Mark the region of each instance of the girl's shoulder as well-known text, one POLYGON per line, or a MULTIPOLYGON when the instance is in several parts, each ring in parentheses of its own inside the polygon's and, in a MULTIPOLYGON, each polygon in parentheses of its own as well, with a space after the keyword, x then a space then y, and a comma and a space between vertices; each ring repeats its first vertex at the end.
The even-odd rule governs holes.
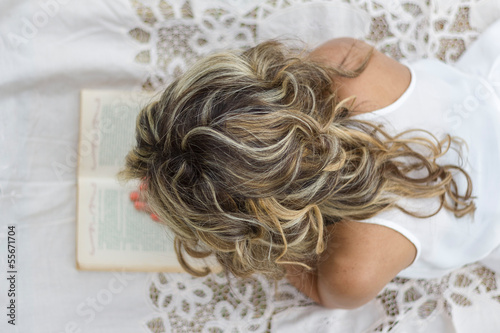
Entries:
POLYGON ((406 66, 376 50, 368 44, 362 41, 351 38, 339 38, 330 40, 313 50, 309 55, 309 59, 333 67, 339 67, 351 70, 358 68, 363 62, 366 57, 373 49, 373 53, 365 69, 359 76, 352 78, 338 77, 334 88, 341 99, 353 96, 356 96, 355 113, 363 113, 373 111, 389 105, 395 102, 406 90, 410 84, 411 80, 411 75, 410 71, 406 66))
POLYGON ((334 298, 336 302, 343 301, 341 308, 354 308, 362 305, 372 299, 402 270, 412 264, 417 254, 417 250, 411 241, 397 231, 381 225, 349 221, 343 221, 328 227, 329 236, 325 259, 317 266, 318 278, 318 290, 324 301, 323 305, 328 306, 328 295, 334 298))
MULTIPOLYGON (((326 259, 318 266, 318 287, 321 295, 330 295, 337 299, 346 299, 345 307, 356 307, 371 299, 402 270, 409 266, 415 259, 417 251, 412 242, 402 234, 395 230, 381 225, 349 221, 344 221, 328 227, 329 239, 326 259)), ((411 81, 411 73, 407 67, 373 49, 373 53, 364 71, 355 78, 338 77, 334 83, 340 99, 356 95, 356 111, 361 113, 373 111, 395 103, 407 89, 411 81)), ((312 60, 334 67, 341 67, 351 70, 358 68, 373 48, 364 42, 349 38, 333 39, 313 50, 309 56, 312 60)))

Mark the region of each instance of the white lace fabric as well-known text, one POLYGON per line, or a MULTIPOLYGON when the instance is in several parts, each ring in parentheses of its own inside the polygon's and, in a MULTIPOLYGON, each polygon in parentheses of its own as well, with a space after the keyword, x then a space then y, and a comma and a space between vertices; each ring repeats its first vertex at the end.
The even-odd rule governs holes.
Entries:
MULTIPOLYGON (((470 14, 477 2, 473 1, 326 1, 288 0, 260 1, 220 1, 203 4, 192 1, 161 1, 155 5, 133 0, 132 4, 144 23, 130 30, 130 36, 143 46, 134 61, 150 67, 150 73, 143 85, 144 89, 157 89, 180 73, 197 58, 211 51, 228 47, 245 48, 267 38, 280 37, 293 37, 290 31, 313 47, 333 37, 350 36, 366 40, 379 50, 401 61, 433 57, 449 63, 455 62, 480 32, 471 25, 470 14)), ((159 312, 146 321, 151 332, 257 332, 298 331, 301 326, 307 331, 330 332, 342 330, 370 332, 432 332, 436 331, 467 332, 479 327, 485 332, 496 331, 496 324, 478 321, 478 314, 483 308, 500 310, 500 292, 497 287, 499 277, 496 272, 479 263, 473 263, 439 279, 427 280, 395 279, 389 283, 373 302, 355 311, 324 311, 284 281, 275 284, 259 276, 243 281, 234 280, 230 289, 225 277, 212 275, 205 278, 187 279, 174 274, 159 274, 152 277, 150 289, 151 306, 159 312)))

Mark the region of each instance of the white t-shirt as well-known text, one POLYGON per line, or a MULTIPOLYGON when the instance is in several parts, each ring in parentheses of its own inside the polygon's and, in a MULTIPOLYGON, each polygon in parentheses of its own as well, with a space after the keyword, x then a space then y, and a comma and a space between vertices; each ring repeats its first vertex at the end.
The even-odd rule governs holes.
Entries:
MULTIPOLYGON (((396 209, 379 214, 375 217, 361 222, 383 225, 398 231, 413 243, 417 250, 417 256, 412 264, 397 276, 413 278, 432 278, 439 277, 466 264, 481 260, 494 251, 500 251, 500 38, 500 21, 497 21, 468 49, 454 67, 434 59, 423 59, 408 65, 411 72, 411 83, 403 95, 394 103, 384 108, 354 117, 384 124, 385 129, 394 135, 408 129, 424 129, 443 139, 446 133, 462 138, 469 146, 462 153, 462 160, 456 152, 451 150, 438 160, 439 164, 458 164, 471 176, 477 209, 473 216, 458 218, 444 208, 435 216, 424 219, 415 218, 396 209)), ((404 199, 399 203, 407 209, 421 213, 432 213, 439 204, 438 198, 428 199, 404 199)), ((466 187, 465 178, 458 176, 459 193, 463 193, 466 187)))

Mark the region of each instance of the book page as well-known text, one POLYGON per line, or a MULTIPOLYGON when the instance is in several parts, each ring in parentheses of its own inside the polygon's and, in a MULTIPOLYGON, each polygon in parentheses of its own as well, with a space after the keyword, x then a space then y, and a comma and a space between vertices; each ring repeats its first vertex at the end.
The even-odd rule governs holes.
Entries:
MULTIPOLYGON (((123 168, 125 156, 135 143, 135 131, 136 117, 141 108, 152 100, 151 95, 136 92, 85 90, 82 94, 82 101, 79 149, 78 182, 77 245, 77 266, 81 269, 104 270, 169 271, 182 271, 174 250, 173 237, 166 227, 152 220, 148 214, 136 210, 129 198, 130 191, 137 190, 137 183, 119 184, 116 178, 117 172, 123 168)), ((217 267, 214 258, 206 260, 187 260, 196 267, 201 268, 206 266, 217 267)))
POLYGON ((78 177, 96 177, 113 178, 124 165, 124 159, 129 150, 135 145, 135 136, 136 118, 139 111, 155 98, 152 94, 138 92, 83 90, 81 97, 80 133, 79 148, 79 164, 78 177))
POLYGON ((117 269, 151 271, 183 271, 177 261, 173 245, 173 237, 165 226, 151 220, 148 214, 136 210, 129 198, 131 188, 120 186, 116 181, 101 179, 95 180, 89 179, 81 182, 79 186, 78 225, 78 248, 77 259, 79 267, 83 269, 117 269))
MULTIPOLYGON (((178 261, 174 248, 173 235, 167 227, 150 219, 148 214, 136 210, 129 198, 129 193, 135 187, 121 186, 116 180, 96 179, 82 180, 79 187, 77 239, 77 265, 79 269, 94 270, 106 270, 184 272, 178 261)), ((197 269, 201 269, 207 266, 214 272, 220 272, 221 268, 216 262, 214 257, 203 259, 195 259, 185 256, 188 262, 197 269)))

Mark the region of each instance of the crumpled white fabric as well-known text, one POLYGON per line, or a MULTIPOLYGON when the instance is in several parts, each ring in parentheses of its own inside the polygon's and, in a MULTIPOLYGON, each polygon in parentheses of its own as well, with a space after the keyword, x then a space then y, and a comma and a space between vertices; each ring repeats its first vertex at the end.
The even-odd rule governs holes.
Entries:
POLYGON ((143 273, 81 272, 75 269, 76 162, 79 109, 79 93, 82 88, 103 88, 132 89, 140 83, 146 71, 133 62, 135 49, 126 40, 127 27, 122 23, 138 21, 127 1, 102 2, 98 1, 1 1, 0 6, 0 171, 0 265, 2 272, 7 271, 7 226, 16 225, 16 325, 12 326, 6 321, 7 282, 3 273, 0 284, 0 332, 138 332, 142 330, 141 318, 150 313, 145 302, 148 275, 143 273))
POLYGON ((266 17, 258 26, 258 32, 259 40, 263 41, 274 38, 287 38, 296 39, 306 42, 308 46, 313 48, 332 38, 339 37, 343 37, 362 38, 368 34, 370 29, 370 17, 367 13, 346 4, 339 0, 336 1, 301 4, 272 14, 266 17), (304 19, 305 17, 314 19, 304 19), (301 21, 301 25, 296 23, 301 21))

